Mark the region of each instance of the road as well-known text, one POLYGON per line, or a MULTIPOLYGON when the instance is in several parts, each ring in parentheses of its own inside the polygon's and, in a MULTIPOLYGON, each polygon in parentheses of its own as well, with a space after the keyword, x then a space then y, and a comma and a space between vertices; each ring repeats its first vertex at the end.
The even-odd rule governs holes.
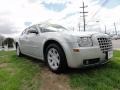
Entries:
POLYGON ((119 49, 120 51, 120 39, 118 40, 112 40, 113 45, 113 49, 119 49))

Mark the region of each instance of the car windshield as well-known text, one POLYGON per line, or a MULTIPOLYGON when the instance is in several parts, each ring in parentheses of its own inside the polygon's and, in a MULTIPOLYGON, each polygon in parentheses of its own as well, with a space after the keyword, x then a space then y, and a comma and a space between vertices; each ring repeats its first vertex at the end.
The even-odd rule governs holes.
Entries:
POLYGON ((41 29, 41 32, 53 32, 64 31, 68 30, 66 28, 60 25, 54 24, 40 24, 38 25, 41 29))

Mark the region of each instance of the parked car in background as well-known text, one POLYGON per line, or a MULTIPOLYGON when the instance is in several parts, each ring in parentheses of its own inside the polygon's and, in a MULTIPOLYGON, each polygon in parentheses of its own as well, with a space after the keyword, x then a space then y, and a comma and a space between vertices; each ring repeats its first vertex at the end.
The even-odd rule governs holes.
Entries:
POLYGON ((64 71, 67 67, 76 68, 92 66, 96 65, 103 64, 107 63, 112 57, 113 53, 112 48, 112 44, 110 36, 109 36, 105 34, 93 32, 80 32, 67 30, 67 29, 60 25, 54 24, 45 23, 43 24, 37 24, 27 28, 23 31, 19 38, 16 42, 16 51, 18 56, 20 56, 23 54, 39 59, 45 61, 50 69, 51 70, 56 73, 64 71))
POLYGON ((116 35, 112 36, 112 39, 115 40, 120 39, 120 35, 116 35))

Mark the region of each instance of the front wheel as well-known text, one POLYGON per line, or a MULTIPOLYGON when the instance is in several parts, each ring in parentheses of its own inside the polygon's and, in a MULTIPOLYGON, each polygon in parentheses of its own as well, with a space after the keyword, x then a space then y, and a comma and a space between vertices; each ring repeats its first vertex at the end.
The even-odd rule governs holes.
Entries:
POLYGON ((48 66, 50 69, 52 71, 56 73, 59 73, 64 71, 65 69, 66 71, 67 63, 66 58, 63 50, 59 45, 55 44, 52 44, 48 45, 48 46, 46 50, 46 55, 45 55, 48 66))

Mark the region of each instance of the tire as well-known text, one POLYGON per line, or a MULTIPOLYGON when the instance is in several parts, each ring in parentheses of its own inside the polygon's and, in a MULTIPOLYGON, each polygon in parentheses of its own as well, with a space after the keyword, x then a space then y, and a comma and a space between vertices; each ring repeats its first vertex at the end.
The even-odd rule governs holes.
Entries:
POLYGON ((45 56, 45 59, 49 68, 52 72, 59 73, 60 73, 64 72, 67 68, 67 62, 64 51, 63 50, 59 45, 55 44, 51 44, 47 46, 49 47, 46 48, 45 56))
POLYGON ((16 52, 17 56, 21 57, 22 55, 22 53, 21 53, 19 45, 17 45, 16 50, 16 52))

